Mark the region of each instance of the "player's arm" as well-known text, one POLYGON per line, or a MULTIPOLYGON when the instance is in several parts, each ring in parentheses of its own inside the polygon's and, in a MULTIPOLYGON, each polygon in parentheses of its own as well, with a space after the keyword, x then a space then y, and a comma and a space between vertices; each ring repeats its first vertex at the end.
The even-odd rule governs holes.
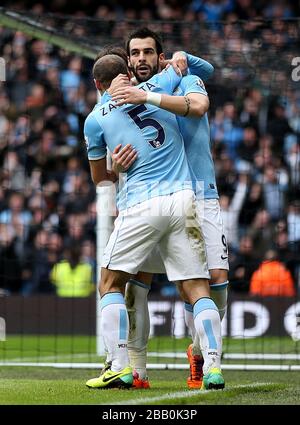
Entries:
POLYGON ((115 101, 120 105, 127 103, 134 104, 152 104, 173 113, 177 115, 192 117, 202 117, 207 111, 209 107, 209 100, 206 95, 199 93, 190 93, 184 96, 171 96, 173 95, 155 93, 150 91, 146 92, 136 87, 122 87, 115 92, 112 98, 115 101))
MULTIPOLYGON (((137 152, 132 146, 128 144, 123 147, 120 143, 115 148, 111 155, 112 163, 112 171, 118 178, 119 173, 123 173, 127 171, 135 161, 137 158, 137 152)), ((127 75, 123 74, 120 74, 112 80, 111 85, 109 89, 107 89, 107 92, 110 96, 119 86, 128 86, 131 84, 129 80, 127 75)))
POLYGON ((210 78, 214 72, 214 68, 212 64, 203 59, 199 57, 194 56, 183 51, 178 51, 173 54, 172 59, 166 60, 162 64, 163 67, 167 65, 167 64, 172 65, 176 72, 180 72, 185 76, 187 72, 190 74, 195 75, 199 77, 204 81, 210 78))
POLYGON ((207 112, 209 108, 209 100, 207 96, 197 93, 190 93, 184 96, 173 96, 162 94, 160 105, 159 107, 180 116, 189 117, 199 118, 203 116, 207 112))
POLYGON ((199 93, 189 93, 183 96, 179 96, 164 94, 158 95, 162 97, 158 98, 157 93, 147 92, 146 103, 153 104, 161 108, 180 116, 187 117, 201 118, 209 109, 209 100, 207 96, 199 93))
POLYGON ((84 128, 84 134, 90 167, 92 181, 97 185, 104 181, 109 181, 114 182, 118 179, 114 172, 107 169, 107 162, 106 160, 107 150, 102 129, 100 125, 97 121, 94 115, 90 114, 85 121, 84 128))
POLYGON ((116 89, 112 95, 112 100, 117 102, 119 106, 126 104, 146 104, 148 103, 161 108, 178 115, 193 117, 201 117, 206 113, 209 107, 209 103, 207 95, 203 96, 198 94, 190 93, 185 96, 173 96, 171 95, 182 79, 171 66, 169 69, 153 77, 149 81, 160 87, 166 94, 157 93, 152 91, 146 91, 134 86, 123 86, 116 89))
MULTIPOLYGON (((180 88, 182 92, 182 98, 190 100, 190 110, 188 107, 186 113, 182 116, 196 117, 200 118, 208 111, 210 103, 209 102, 209 98, 202 80, 196 76, 192 75, 188 75, 183 77, 180 84, 180 88)), ((179 96, 171 96, 174 98, 179 96)))
POLYGON ((96 186, 100 183, 105 181, 116 182, 118 178, 114 172, 114 171, 107 170, 107 164, 106 157, 103 158, 98 160, 89 160, 91 175, 93 181, 96 186))
POLYGON ((190 54, 186 53, 187 57, 187 62, 190 74, 195 75, 199 77, 203 80, 205 81, 210 78, 213 74, 214 72, 214 68, 212 64, 201 58, 194 56, 190 54))

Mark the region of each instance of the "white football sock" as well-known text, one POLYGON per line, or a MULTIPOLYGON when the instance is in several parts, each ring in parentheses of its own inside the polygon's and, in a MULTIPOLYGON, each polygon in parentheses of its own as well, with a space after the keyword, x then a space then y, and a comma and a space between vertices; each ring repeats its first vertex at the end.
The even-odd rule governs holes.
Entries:
POLYGON ((139 375, 139 379, 145 379, 147 375, 146 365, 147 363, 147 346, 150 330, 150 323, 147 297, 149 292, 150 286, 131 278, 127 283, 126 287, 125 298, 126 305, 129 317, 129 326, 128 349, 130 361, 130 364, 139 375))
POLYGON ((218 308, 221 320, 221 322, 226 312, 227 307, 228 289, 228 281, 226 281, 222 283, 215 283, 210 285, 211 295, 211 297, 215 303, 218 308))
POLYGON ((193 305, 194 322, 197 333, 196 340, 199 338, 200 346, 204 360, 203 373, 206 374, 211 367, 221 368, 220 367, 222 348, 221 323, 218 310, 215 304, 211 298, 202 297, 193 305))
MULTIPOLYGON (((212 299, 218 308, 220 316, 221 322, 227 310, 228 288, 228 280, 222 283, 210 284, 211 296, 212 299)), ((185 322, 193 341, 193 355, 202 355, 200 348, 196 346, 195 341, 196 332, 194 324, 193 309, 192 305, 186 302, 184 304, 184 314, 185 322)))
POLYGON ((185 323, 188 328, 190 334, 192 338, 193 344, 193 355, 198 355, 202 356, 201 350, 200 347, 195 344, 196 336, 196 331, 194 323, 193 310, 193 306, 185 301, 184 306, 184 313, 185 323))
POLYGON ((104 343, 107 353, 107 358, 112 362, 111 371, 119 371, 128 366, 129 365, 129 361, 127 345, 128 339, 129 323, 128 316, 123 295, 118 292, 105 294, 101 299, 101 330, 103 337, 104 343))

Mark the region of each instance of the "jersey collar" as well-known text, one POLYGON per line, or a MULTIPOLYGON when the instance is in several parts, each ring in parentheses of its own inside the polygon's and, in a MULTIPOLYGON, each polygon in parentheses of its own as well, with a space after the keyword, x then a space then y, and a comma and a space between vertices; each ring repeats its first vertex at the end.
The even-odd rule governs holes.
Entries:
POLYGON ((110 100, 111 100, 111 95, 106 91, 102 94, 101 99, 101 104, 103 104, 110 100))

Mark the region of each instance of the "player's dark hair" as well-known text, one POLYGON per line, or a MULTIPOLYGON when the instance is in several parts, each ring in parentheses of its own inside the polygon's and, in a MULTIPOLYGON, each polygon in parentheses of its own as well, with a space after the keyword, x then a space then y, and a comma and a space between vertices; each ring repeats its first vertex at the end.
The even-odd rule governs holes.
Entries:
POLYGON ((124 61, 120 56, 116 55, 109 54, 102 57, 98 59, 95 63, 93 67, 93 75, 94 79, 100 81, 103 85, 108 87, 113 79, 120 74, 128 74, 128 69, 127 65, 124 61))
POLYGON ((126 49, 128 57, 130 54, 130 49, 129 45, 131 40, 137 38, 143 39, 149 37, 155 40, 157 54, 159 55, 159 54, 163 53, 162 41, 160 36, 155 32, 146 27, 141 27, 130 34, 127 39, 126 44, 126 49))
POLYGON ((125 49, 121 47, 113 45, 107 45, 102 48, 97 55, 95 59, 95 62, 102 57, 111 54, 116 55, 122 58, 125 62, 127 64, 128 59, 127 54, 125 49))

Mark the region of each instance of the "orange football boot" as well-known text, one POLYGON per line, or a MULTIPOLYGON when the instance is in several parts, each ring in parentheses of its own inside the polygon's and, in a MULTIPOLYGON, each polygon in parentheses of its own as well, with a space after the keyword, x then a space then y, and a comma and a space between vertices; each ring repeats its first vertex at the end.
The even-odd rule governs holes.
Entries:
POLYGON ((150 385, 148 377, 144 378, 145 379, 140 379, 139 376, 138 372, 134 371, 133 374, 133 382, 132 387, 138 389, 149 389, 150 387, 150 385))
POLYGON ((190 367, 190 374, 188 378, 187 377, 187 382, 188 388, 193 389, 201 389, 203 378, 203 370, 202 370, 204 362, 202 356, 198 355, 193 355, 193 346, 194 345, 190 344, 187 350, 187 355, 190 367))

